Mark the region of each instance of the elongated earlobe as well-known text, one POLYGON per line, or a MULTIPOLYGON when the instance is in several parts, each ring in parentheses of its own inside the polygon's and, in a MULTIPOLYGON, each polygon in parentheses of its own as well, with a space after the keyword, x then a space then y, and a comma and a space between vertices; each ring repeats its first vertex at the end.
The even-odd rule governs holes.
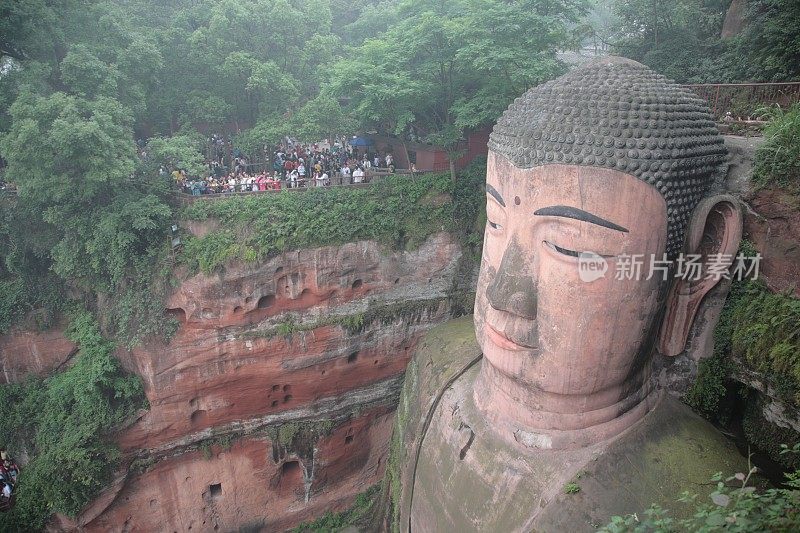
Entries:
POLYGON ((738 201, 730 195, 719 195, 703 200, 695 209, 687 232, 684 250, 684 258, 692 255, 699 256, 702 272, 698 279, 679 279, 674 283, 667 300, 667 308, 659 339, 658 350, 661 354, 668 356, 676 356, 684 351, 689 332, 704 297, 722 279, 719 273, 729 268, 735 257, 740 243, 742 231, 742 215, 738 201))

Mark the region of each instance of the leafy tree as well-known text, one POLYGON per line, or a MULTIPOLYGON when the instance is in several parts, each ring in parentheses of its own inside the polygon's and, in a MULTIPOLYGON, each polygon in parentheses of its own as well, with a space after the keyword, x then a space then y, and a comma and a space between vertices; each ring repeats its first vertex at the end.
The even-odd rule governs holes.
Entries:
MULTIPOLYGON (((394 0, 385 0, 372 3, 368 2, 360 10, 356 17, 341 18, 342 20, 334 21, 333 29, 345 43, 356 46, 362 44, 365 40, 378 37, 387 31, 391 26, 397 22, 398 16, 397 9, 398 3, 394 0)), ((342 13, 343 10, 334 8, 334 13, 342 13)), ((349 7, 353 8, 357 2, 352 2, 349 7)), ((331 3, 336 4, 336 0, 331 3)))
POLYGON ((51 223, 58 223, 71 214, 64 208, 72 205, 81 210, 101 197, 108 197, 112 185, 130 176, 134 169, 134 150, 131 132, 132 118, 128 110, 111 98, 103 97, 93 100, 58 92, 46 97, 26 93, 20 96, 10 110, 14 121, 11 132, 3 137, 0 149, 8 163, 6 174, 17 186, 21 197, 35 202, 45 213, 44 218, 51 223))
POLYGON ((576 21, 586 8, 584 1, 525 1, 509 3, 498 0, 461 1, 405 0, 398 7, 398 22, 380 37, 367 40, 355 50, 351 58, 340 60, 327 89, 335 96, 350 98, 352 114, 360 119, 364 128, 375 126, 394 134, 406 134, 410 128, 421 138, 443 146, 448 152, 451 162, 451 175, 455 178, 454 163, 465 131, 496 119, 512 99, 525 89, 561 73, 562 67, 555 57, 555 51, 573 44, 566 24, 576 21))
POLYGON ((20 199, 41 212, 41 221, 60 237, 51 252, 54 270, 65 279, 72 280, 87 288, 103 288, 107 290, 123 278, 119 266, 129 263, 127 254, 136 254, 150 239, 149 231, 163 227, 170 210, 151 198, 138 207, 151 207, 137 212, 138 223, 131 225, 116 225, 110 222, 119 216, 121 198, 127 198, 126 188, 134 186, 131 179, 135 166, 130 114, 117 101, 102 96, 93 101, 59 92, 47 97, 22 95, 12 107, 11 114, 14 119, 12 130, 0 141, 0 149, 8 163, 6 174, 18 187, 20 199), (108 236, 102 232, 117 227, 123 234, 108 236))
POLYGON ((748 3, 747 24, 741 38, 738 42, 737 50, 742 52, 747 62, 761 71, 757 79, 768 81, 800 80, 800 36, 797 30, 800 25, 800 3, 790 0, 755 0, 748 3))
POLYGON ((678 0, 674 2, 657 2, 650 0, 611 0, 617 21, 612 30, 602 27, 600 18, 591 21, 595 35, 604 33, 614 52, 639 61, 680 82, 704 83, 710 82, 787 81, 800 78, 800 38, 794 29, 800 22, 800 6, 795 0, 754 0, 747 3, 746 24, 740 35, 722 40, 720 34, 730 0, 678 0))
POLYGON ((200 176, 206 172, 203 155, 199 148, 199 138, 184 134, 170 137, 154 137, 149 139, 146 149, 147 157, 142 174, 142 178, 155 175, 159 166, 164 166, 167 170, 178 169, 184 169, 191 176, 200 176))
POLYGON ((350 133, 355 130, 357 124, 350 115, 346 114, 337 100, 328 95, 322 94, 303 105, 290 121, 290 126, 292 134, 300 139, 308 141, 314 141, 325 138, 331 138, 335 135, 350 133))
POLYGON ((43 530, 50 515, 55 512, 75 516, 109 481, 120 455, 110 438, 112 431, 145 403, 141 381, 136 377, 125 374, 113 355, 114 345, 101 336, 98 325, 87 312, 76 313, 67 331, 68 337, 79 345, 80 350, 73 365, 68 369, 45 380, 30 379, 22 384, 0 385, 0 416, 4 422, 0 430, 0 439, 12 455, 26 453, 31 459, 22 472, 17 489, 17 504, 11 512, 0 514, 0 530, 9 531, 43 530))
MULTIPOLYGON (((154 175, 138 180, 134 179, 136 164, 133 147, 130 112, 116 100, 103 96, 92 99, 57 92, 46 97, 23 92, 11 108, 12 130, 0 140, 0 150, 8 163, 5 176, 17 185, 19 193, 16 210, 26 222, 9 228, 13 242, 24 242, 6 258, 6 263, 16 277, 24 280, 35 277, 24 286, 33 287, 51 278, 47 274, 36 280, 37 273, 51 271, 69 286, 89 296, 100 293, 117 293, 119 298, 133 289, 130 279, 141 271, 152 272, 165 242, 164 237, 173 213, 159 194, 163 189, 154 175), (34 229, 26 233, 29 224, 34 229)), ((178 147, 183 139, 178 138, 169 145, 178 147)))

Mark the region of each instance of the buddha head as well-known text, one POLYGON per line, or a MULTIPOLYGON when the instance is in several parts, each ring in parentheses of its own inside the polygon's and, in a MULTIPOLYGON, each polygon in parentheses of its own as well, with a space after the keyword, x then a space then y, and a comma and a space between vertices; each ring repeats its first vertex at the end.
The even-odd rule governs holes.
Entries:
POLYGON ((655 351, 669 357, 682 352, 699 304, 720 278, 706 274, 692 281, 674 277, 679 256, 699 255, 701 264, 716 254, 735 255, 741 235, 741 215, 733 197, 711 195, 712 183, 726 171, 726 151, 709 110, 699 98, 634 61, 606 57, 532 89, 510 105, 490 135, 486 186, 487 220, 475 308, 476 335, 484 355, 474 393, 477 406, 507 434, 526 446, 549 448, 585 445, 619 432, 647 412, 658 396, 651 368, 655 351))

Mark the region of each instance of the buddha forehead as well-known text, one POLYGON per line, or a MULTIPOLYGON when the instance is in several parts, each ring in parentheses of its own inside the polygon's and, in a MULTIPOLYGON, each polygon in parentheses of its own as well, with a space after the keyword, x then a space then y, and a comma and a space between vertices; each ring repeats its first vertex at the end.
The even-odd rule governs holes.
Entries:
POLYGON ((683 243, 685 229, 693 209, 708 192, 715 178, 724 171, 725 149, 710 112, 704 102, 687 90, 633 61, 614 57, 592 62, 557 79, 534 88, 515 100, 498 121, 490 137, 489 149, 519 169, 527 169, 548 165, 560 165, 603 168, 617 171, 615 176, 632 176, 657 190, 667 205, 667 250, 670 256, 676 255, 683 243))
MULTIPOLYGON (((487 200, 487 215, 507 228, 524 227, 539 220, 547 220, 551 224, 559 221, 586 222, 596 229, 603 228, 614 232, 589 232, 584 237, 596 236, 606 240, 610 235, 628 242, 631 233, 639 234, 666 231, 666 202, 656 189, 638 178, 614 169, 558 163, 523 169, 517 167, 503 156, 489 151, 486 186, 487 200), (649 220, 650 224, 642 224, 641 220, 649 220)), ((665 236, 655 239, 663 244, 665 236)), ((641 253, 649 250, 636 250, 641 253)))

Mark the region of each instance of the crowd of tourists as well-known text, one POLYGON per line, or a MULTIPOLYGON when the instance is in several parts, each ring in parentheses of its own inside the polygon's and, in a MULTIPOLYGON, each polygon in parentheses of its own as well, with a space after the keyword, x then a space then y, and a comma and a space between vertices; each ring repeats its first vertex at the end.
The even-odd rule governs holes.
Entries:
MULTIPOLYGON (((333 185, 348 185, 368 182, 375 168, 394 172, 394 160, 391 152, 383 155, 373 151, 360 151, 346 142, 336 142, 331 146, 316 144, 305 145, 287 142, 276 148, 271 155, 271 170, 264 165, 251 164, 244 155, 227 147, 231 154, 226 154, 226 143, 220 136, 212 136, 209 140, 213 149, 213 158, 207 161, 207 177, 188 176, 184 169, 174 169, 170 172, 176 184, 183 192, 194 195, 263 191, 307 187, 325 187, 333 185)), ((167 169, 161 168, 161 174, 167 173, 167 169)))
POLYGON ((11 460, 6 451, 0 451, 0 511, 8 511, 13 505, 14 492, 16 487, 19 474, 19 467, 11 460))

